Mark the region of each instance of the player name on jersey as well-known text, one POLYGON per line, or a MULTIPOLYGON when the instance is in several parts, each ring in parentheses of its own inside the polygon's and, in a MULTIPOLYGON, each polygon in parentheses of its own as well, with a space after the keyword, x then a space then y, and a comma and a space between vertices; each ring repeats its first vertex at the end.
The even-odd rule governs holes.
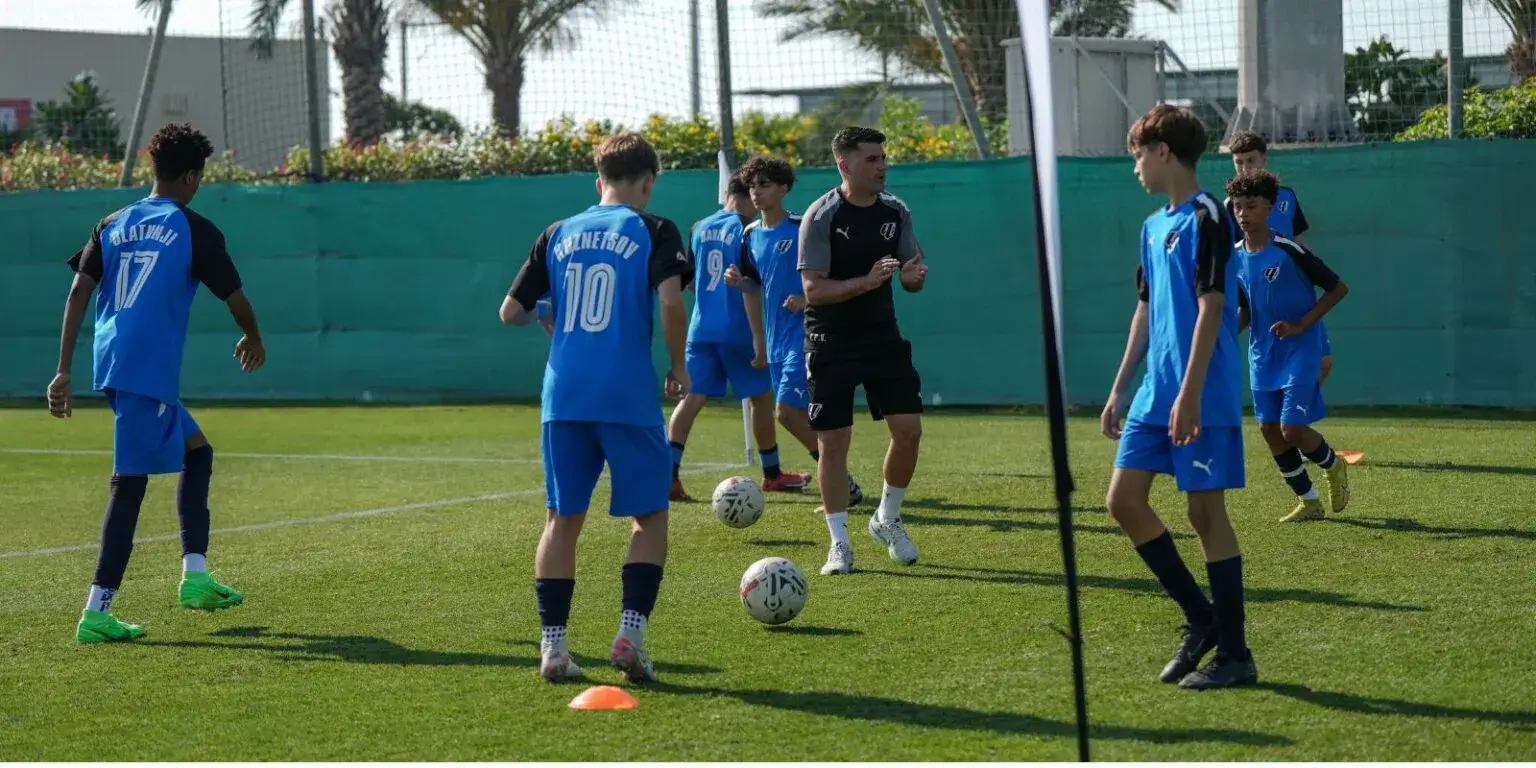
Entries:
POLYGON ((165 246, 169 246, 179 238, 179 233, 171 227, 161 224, 136 224, 122 228, 112 228, 110 237, 111 245, 116 246, 147 240, 153 240, 165 246))
POLYGON ((719 243, 729 246, 735 245, 737 241, 737 236, 740 232, 741 228, 727 226, 709 227, 701 228, 695 235, 701 243, 719 243))
POLYGON ((636 255, 641 248, 640 244, 623 234, 615 232, 591 231, 577 233, 564 237, 557 241, 552 250, 556 261, 562 261, 578 250, 604 250, 614 253, 627 260, 636 255))

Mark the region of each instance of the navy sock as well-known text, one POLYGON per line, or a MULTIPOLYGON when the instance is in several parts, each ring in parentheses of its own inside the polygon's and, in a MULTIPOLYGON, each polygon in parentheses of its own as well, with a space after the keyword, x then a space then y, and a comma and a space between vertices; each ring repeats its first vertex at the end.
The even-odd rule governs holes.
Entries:
POLYGON ((1304 496, 1314 487, 1304 466, 1303 457, 1299 450, 1293 447, 1286 452, 1274 456, 1275 461, 1285 481, 1298 497, 1304 496))
POLYGON ((209 544, 210 518, 208 503, 213 465, 213 450, 211 446, 205 445, 186 453, 178 489, 178 511, 180 520, 183 554, 193 554, 206 555, 209 544))
POLYGON ((759 454, 765 477, 769 479, 778 478, 782 473, 780 466, 780 461, 777 445, 765 450, 760 450, 759 454))
POLYGON ((672 449, 674 469, 674 478, 679 475, 685 449, 685 444, 675 441, 669 441, 669 445, 672 449))
POLYGON ((818 450, 809 450, 809 455, 815 462, 819 462, 820 455, 818 450))
POLYGON ((1169 531, 1136 548, 1138 553, 1168 594, 1182 609, 1189 624, 1205 626, 1212 623, 1212 606, 1180 556, 1169 531))
POLYGON ((1334 464, 1336 457, 1333 451, 1325 439, 1323 440, 1315 450, 1303 452, 1308 460, 1322 469, 1327 470, 1331 468, 1334 464))
POLYGON ((546 628, 565 627, 568 623, 575 583, 574 579, 536 579, 535 587, 539 612, 542 626, 546 628))
POLYGON ((1249 653, 1245 637, 1245 607, 1241 555, 1217 562, 1206 563, 1214 606, 1219 652, 1223 655, 1236 660, 1248 659, 1249 653))
POLYGON ((111 480, 110 496, 102 531, 102 537, 93 584, 106 589, 115 590, 120 588, 134 545, 133 540, 142 504, 147 488, 148 477, 144 475, 114 475, 111 480))
POLYGON ((655 607, 663 577, 663 566, 646 563, 627 563, 622 568, 622 610, 633 611, 648 618, 655 607))

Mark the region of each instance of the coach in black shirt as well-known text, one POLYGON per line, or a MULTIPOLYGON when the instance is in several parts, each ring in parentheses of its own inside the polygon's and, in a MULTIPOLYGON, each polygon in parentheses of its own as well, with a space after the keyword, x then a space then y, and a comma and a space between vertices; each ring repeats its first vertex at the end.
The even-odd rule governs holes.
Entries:
POLYGON ((852 127, 841 130, 832 141, 842 183, 806 209, 800 228, 799 266, 807 302, 805 321, 810 423, 819 436, 818 480, 832 543, 822 575, 851 573, 854 561, 847 528, 847 467, 856 389, 862 384, 872 418, 886 421, 891 435, 881 501, 867 529, 897 563, 914 564, 919 556, 900 520, 900 505, 916 466, 921 432, 921 382, 912 360, 910 343, 901 337, 895 314, 891 278, 896 275, 906 291, 922 290, 927 272, 905 203, 884 191, 886 171, 885 136, 875 129, 852 127))

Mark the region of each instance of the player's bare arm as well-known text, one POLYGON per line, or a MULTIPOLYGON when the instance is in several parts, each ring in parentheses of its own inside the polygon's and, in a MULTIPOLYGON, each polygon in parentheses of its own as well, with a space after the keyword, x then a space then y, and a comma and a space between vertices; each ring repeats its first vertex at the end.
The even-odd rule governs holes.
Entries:
POLYGON ((827 272, 820 270, 806 270, 801 272, 805 298, 808 306, 819 306, 839 303, 876 289, 887 282, 900 266, 899 260, 892 258, 879 260, 867 275, 845 280, 835 280, 830 278, 827 272))
POLYGON ((261 368, 265 361, 266 354, 260 333, 254 308, 243 290, 239 289, 226 299, 226 304, 235 322, 244 335, 237 344, 234 355, 239 361, 244 372, 251 373, 261 368))
POLYGON ((901 262, 899 282, 905 290, 911 294, 922 290, 926 281, 927 269, 921 248, 914 233, 910 211, 904 204, 897 204, 901 212, 900 219, 901 236, 897 244, 897 258, 901 262))
POLYGON ((557 222, 548 227, 535 242, 502 303, 499 312, 500 320, 506 325, 523 326, 529 324, 534 317, 538 302, 550 293, 550 284, 547 262, 547 252, 550 239, 561 223, 557 222))
POLYGON ((1325 264, 1304 245, 1300 251, 1291 253, 1293 259, 1301 270, 1315 286, 1323 288, 1325 292, 1310 311, 1304 316, 1295 321, 1278 322, 1270 329, 1278 338, 1285 338, 1302 333, 1314 326, 1348 294, 1348 286, 1325 264))
POLYGON ((1127 344, 1104 409, 1101 415, 1101 429, 1104 436, 1117 441, 1123 428, 1123 421, 1128 408, 1128 403, 1123 402, 1123 395, 1129 388, 1136 371, 1146 356, 1149 341, 1148 302, 1139 300, 1129 328, 1127 344))
POLYGON ((1170 415, 1170 433, 1175 445, 1186 445, 1194 441, 1200 433, 1201 402, 1209 366, 1220 330, 1225 304, 1225 291, 1232 254, 1228 230, 1220 217, 1202 210, 1197 213, 1200 218, 1198 234, 1199 250, 1196 255, 1195 285, 1198 310, 1191 347, 1179 394, 1170 415))
POLYGON ((76 272, 67 297, 60 338, 60 354, 55 376, 46 391, 50 413, 57 418, 69 418, 72 414, 72 364, 80 326, 89 308, 92 296, 97 286, 96 279, 82 272, 76 272))
POLYGON ((670 369, 667 375, 667 395, 680 400, 692 389, 687 371, 685 355, 689 320, 688 313, 682 294, 682 278, 674 276, 666 279, 656 287, 661 311, 661 323, 669 354, 670 369))

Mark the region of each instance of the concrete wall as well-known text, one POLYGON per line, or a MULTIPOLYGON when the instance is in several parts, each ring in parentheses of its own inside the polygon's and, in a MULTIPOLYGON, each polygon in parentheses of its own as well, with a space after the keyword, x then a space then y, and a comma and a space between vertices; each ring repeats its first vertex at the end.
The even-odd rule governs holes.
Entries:
MULTIPOLYGON (((307 114, 302 44, 295 40, 279 42, 271 60, 256 60, 245 40, 193 37, 168 37, 164 45, 156 86, 146 120, 145 139, 166 122, 187 121, 209 135, 218 149, 233 148, 244 165, 263 170, 277 168, 290 148, 307 142, 307 114)), ((131 35, 24 29, 0 29, 0 100, 25 99, 36 102, 62 99, 64 86, 81 71, 94 71, 119 114, 123 126, 121 140, 126 141, 146 63, 151 37, 146 27, 145 34, 131 35)), ((321 106, 322 136, 330 136, 328 95, 323 93, 321 106)), ((322 68, 320 83, 328 83, 329 55, 323 48, 317 62, 322 68)))

